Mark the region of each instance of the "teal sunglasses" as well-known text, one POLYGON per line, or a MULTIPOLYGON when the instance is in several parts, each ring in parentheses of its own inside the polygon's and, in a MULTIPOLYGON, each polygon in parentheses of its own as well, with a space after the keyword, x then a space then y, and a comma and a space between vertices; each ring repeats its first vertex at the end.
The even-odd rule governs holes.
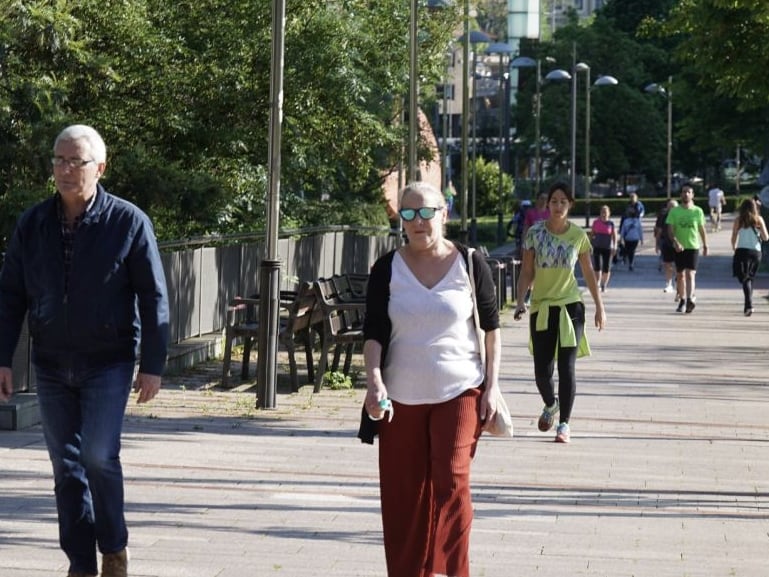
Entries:
POLYGON ((442 209, 439 207, 422 207, 417 209, 407 208, 401 209, 399 213, 402 219, 407 222, 413 221, 418 214, 421 220, 431 220, 435 215, 437 211, 442 209))

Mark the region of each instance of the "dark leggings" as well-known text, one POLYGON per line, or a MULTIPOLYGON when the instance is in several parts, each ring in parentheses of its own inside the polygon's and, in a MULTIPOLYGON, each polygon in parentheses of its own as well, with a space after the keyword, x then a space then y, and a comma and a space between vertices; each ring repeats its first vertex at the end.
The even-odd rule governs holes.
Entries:
POLYGON ((753 280, 749 278, 743 281, 742 285, 744 296, 744 307, 746 311, 749 309, 753 308, 752 300, 753 284, 753 280))
MULTIPOLYGON (((575 369, 578 347, 562 347, 558 346, 559 324, 559 307, 550 307, 547 331, 536 331, 536 321, 538 312, 530 316, 530 328, 532 339, 536 384, 545 406, 551 406, 556 400, 553 376, 556 359, 556 347, 558 347, 557 361, 558 367, 558 397, 560 404, 560 422, 568 423, 574 402, 576 387, 575 369)), ((585 308, 583 302, 577 302, 565 306, 574 326, 577 342, 582 338, 585 325, 585 308)))
POLYGON ((629 266, 633 266, 635 257, 636 250, 639 243, 639 241, 632 241, 624 240, 625 249, 624 250, 625 258, 629 266))
POLYGON ((593 263, 593 270, 597 272, 610 273, 611 257, 611 249, 605 248, 594 248, 592 257, 593 263))

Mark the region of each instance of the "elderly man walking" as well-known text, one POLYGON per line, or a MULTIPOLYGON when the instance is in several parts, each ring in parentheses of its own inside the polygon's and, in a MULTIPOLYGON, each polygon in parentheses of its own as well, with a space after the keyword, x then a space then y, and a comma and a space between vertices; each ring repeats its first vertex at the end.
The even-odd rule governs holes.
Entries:
POLYGON ((65 128, 55 140, 52 162, 56 194, 22 213, 9 244, 0 277, 0 401, 9 399, 13 391, 11 361, 26 314, 32 343, 32 359, 45 441, 53 467, 60 545, 69 560, 68 577, 97 577, 97 548, 102 554, 102 577, 126 577, 128 532, 124 515, 124 482, 119 454, 124 412, 133 385, 139 403, 150 401, 159 391, 167 352, 169 311, 165 279, 153 228, 147 216, 135 206, 106 192, 98 182, 106 167, 106 147, 99 133, 89 126, 75 125, 65 128), (134 380, 137 358, 140 366, 134 380))

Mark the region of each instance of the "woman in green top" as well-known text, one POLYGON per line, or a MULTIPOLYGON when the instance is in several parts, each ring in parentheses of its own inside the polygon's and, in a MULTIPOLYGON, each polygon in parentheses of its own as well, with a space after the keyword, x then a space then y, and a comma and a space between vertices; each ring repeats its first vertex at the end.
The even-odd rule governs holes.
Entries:
POLYGON ((527 232, 524 240, 521 271, 517 288, 517 304, 514 317, 518 321, 526 310, 523 297, 532 285, 530 328, 530 349, 534 358, 535 380, 545 406, 538 422, 539 430, 544 432, 552 428, 556 414, 561 413, 555 441, 565 443, 570 441, 569 423, 576 390, 575 367, 577 357, 590 354, 585 332, 585 309, 574 271, 577 262, 596 306, 595 326, 601 331, 607 319, 591 263, 591 243, 585 231, 568 220, 568 213, 574 201, 572 193, 564 183, 555 183, 548 193, 548 206, 550 213, 548 219, 532 226, 527 232), (556 360, 558 365, 558 396, 555 395, 553 376, 556 360))

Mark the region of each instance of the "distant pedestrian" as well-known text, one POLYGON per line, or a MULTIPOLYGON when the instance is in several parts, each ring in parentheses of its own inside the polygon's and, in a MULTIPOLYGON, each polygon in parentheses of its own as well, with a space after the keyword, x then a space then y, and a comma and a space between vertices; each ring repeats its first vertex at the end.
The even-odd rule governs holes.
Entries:
POLYGON ((632 218, 637 219, 641 222, 645 215, 645 206, 639 199, 637 193, 634 192, 629 195, 629 201, 621 215, 618 229, 620 233, 619 241, 620 245, 613 261, 616 265, 620 259, 624 265, 628 262, 628 256, 622 233, 624 223, 627 218, 632 218))
POLYGON ((764 220, 758 211, 755 201, 751 199, 745 199, 739 209, 739 213, 733 224, 731 243, 734 252, 732 270, 734 275, 742 285, 744 296, 744 316, 751 316, 754 311, 752 299, 753 282, 761 260, 762 250, 762 242, 769 240, 769 234, 764 220))
POLYGON ((675 251, 666 223, 666 218, 671 208, 678 206, 678 201, 674 199, 670 199, 666 205, 660 212, 656 220, 655 225, 654 232, 656 244, 655 249, 659 254, 661 265, 665 278, 665 285, 663 292, 671 294, 674 290, 673 284, 674 274, 675 251))
POLYGON ((670 209, 666 221, 669 236, 672 240, 675 252, 676 278, 677 292, 680 298, 676 311, 690 313, 695 309, 695 278, 701 241, 702 252, 703 256, 707 256, 708 250, 704 213, 693 201, 694 197, 694 191, 692 185, 686 184, 681 187, 681 196, 680 205, 670 209))
POLYGON ((523 236, 525 237, 527 230, 534 224, 546 220, 550 214, 548 206, 548 194, 545 192, 541 192, 538 196, 534 207, 527 210, 524 220, 523 236))
POLYGON ((633 271, 636 251, 639 244, 643 244, 643 232, 641 219, 636 211, 630 211, 626 213, 621 225, 619 233, 624 247, 623 252, 623 262, 627 262, 629 271, 633 271))
MULTIPOLYGON (((538 222, 542 222, 548 219, 550 215, 550 212, 548 206, 548 192, 541 192, 538 196, 536 200, 535 206, 529 209, 526 214, 524 221, 523 236, 525 237, 529 228, 538 222)), ((527 307, 530 302, 531 294, 531 290, 528 290, 525 295, 524 303, 527 307)))
POLYGON ((586 231, 570 222, 567 215, 575 200, 567 184, 557 183, 552 186, 548 195, 549 218, 532 226, 525 235, 522 267, 517 288, 517 305, 513 316, 518 321, 526 311, 524 296, 532 286, 530 328, 530 347, 533 354, 536 384, 545 406, 538 420, 538 429, 543 432, 551 429, 559 412, 560 416, 555 441, 561 443, 570 442, 569 423, 576 392, 575 359, 590 353, 585 333, 585 307, 574 271, 575 265, 579 261, 583 277, 595 304, 595 326, 601 331, 605 326, 606 318, 601 296, 591 265, 591 246, 586 231), (558 369, 558 396, 556 396, 553 375, 556 362, 558 369))
POLYGON ((613 221, 610 220, 610 209, 608 205, 603 205, 600 210, 600 216, 592 223, 591 234, 591 238, 593 249, 593 269, 595 273, 596 280, 599 284, 601 292, 605 292, 609 282, 611 271, 611 261, 617 249, 618 234, 613 221))
POLYGON ((636 193, 631 193, 629 199, 630 201, 626 213, 632 215, 634 212, 636 216, 641 219, 645 217, 645 206, 636 193))
MULTIPOLYGON (((636 217, 640 219, 643 219, 645 215, 645 206, 639 199, 637 193, 631 193, 629 196, 629 201, 621 217, 621 221, 628 217, 636 217)), ((622 223, 620 222, 620 228, 622 223)))
POLYGON ((523 199, 520 203, 512 218, 508 224, 507 229, 508 237, 512 237, 515 242, 515 258, 520 259, 522 244, 523 233, 525 216, 528 210, 531 209, 532 205, 531 201, 527 199, 523 199))
POLYGON ((710 213, 711 231, 716 232, 721 230, 721 225, 722 209, 726 202, 724 191, 714 184, 709 187, 708 194, 708 201, 710 213))

